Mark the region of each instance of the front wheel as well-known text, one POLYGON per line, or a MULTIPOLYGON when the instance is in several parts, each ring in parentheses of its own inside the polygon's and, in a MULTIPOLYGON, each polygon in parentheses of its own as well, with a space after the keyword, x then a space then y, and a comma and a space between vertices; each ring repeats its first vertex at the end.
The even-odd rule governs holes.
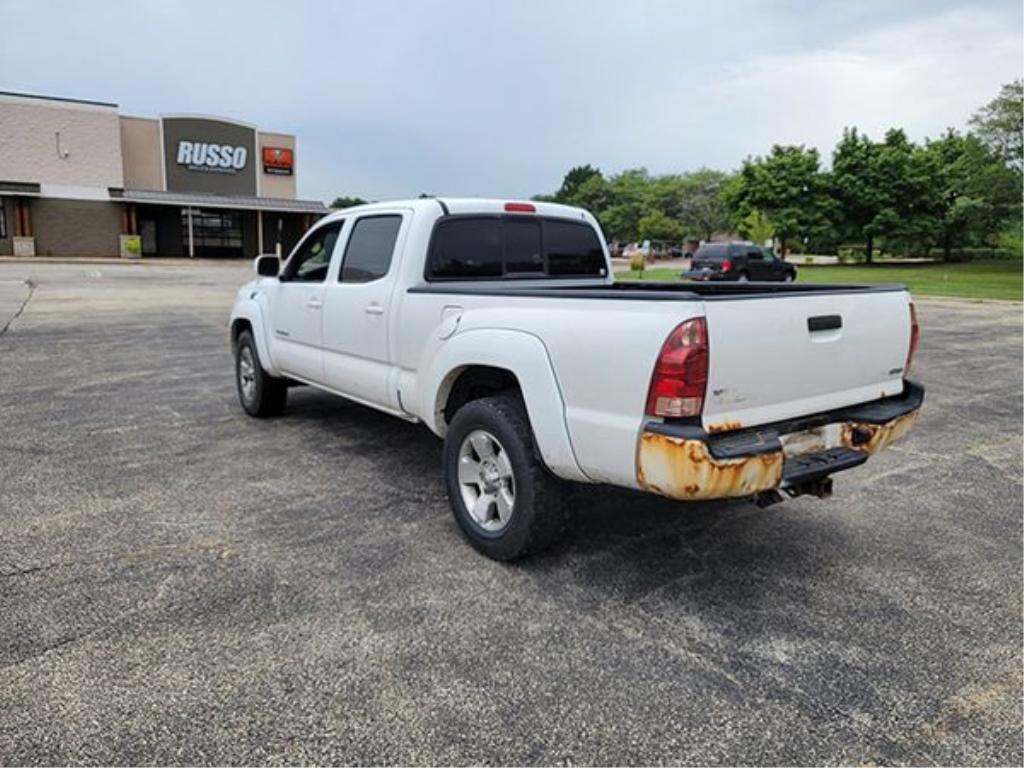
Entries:
POLYGON ((749 275, 745 272, 740 272, 737 278, 737 282, 744 282, 744 283, 749 281, 749 275))
POLYGON ((499 395, 472 401, 458 411, 449 426, 444 449, 444 471, 450 506, 460 529, 475 549, 495 560, 509 560, 540 551, 554 543, 563 532, 565 523, 564 483, 550 473, 538 456, 524 405, 518 395, 499 395))
POLYGON ((791 283, 795 281, 795 273, 787 272, 784 276, 783 280, 787 283, 791 283))
POLYGON ((275 415, 283 410, 287 396, 287 384, 285 380, 269 375, 261 365, 255 343, 250 331, 246 330, 239 334, 235 347, 235 363, 236 385, 240 402, 244 410, 251 416, 260 417, 275 415))

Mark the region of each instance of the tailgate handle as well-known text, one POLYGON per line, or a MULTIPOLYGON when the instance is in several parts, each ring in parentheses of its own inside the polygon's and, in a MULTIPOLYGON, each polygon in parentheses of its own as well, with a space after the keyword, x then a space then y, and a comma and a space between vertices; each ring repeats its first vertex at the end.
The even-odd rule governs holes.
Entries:
POLYGON ((842 328, 842 319, 840 315, 823 315, 821 316, 809 317, 807 321, 809 332, 814 332, 830 330, 836 330, 842 328))

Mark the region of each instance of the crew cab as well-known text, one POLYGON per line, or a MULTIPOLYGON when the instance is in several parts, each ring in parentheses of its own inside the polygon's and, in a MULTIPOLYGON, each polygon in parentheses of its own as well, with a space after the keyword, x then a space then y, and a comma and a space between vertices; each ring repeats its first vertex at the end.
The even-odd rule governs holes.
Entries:
POLYGON ((771 248, 757 246, 748 242, 718 242, 705 244, 699 247, 691 260, 691 269, 682 277, 699 280, 770 281, 792 282, 796 280, 796 267, 778 258, 771 248))
POLYGON ((599 225, 588 211, 556 204, 474 199, 423 199, 358 206, 333 213, 314 224, 282 264, 275 255, 256 258, 257 278, 240 289, 229 320, 238 394, 244 411, 259 418, 282 412, 290 385, 307 384, 426 427, 443 440, 443 468, 450 505, 462 532, 477 549, 495 559, 512 559, 553 543, 566 525, 567 483, 601 483, 647 491, 681 501, 747 497, 763 505, 800 494, 830 495, 832 474, 856 466, 906 432, 918 416, 924 389, 907 379, 917 342, 916 313, 902 286, 615 282, 599 225))

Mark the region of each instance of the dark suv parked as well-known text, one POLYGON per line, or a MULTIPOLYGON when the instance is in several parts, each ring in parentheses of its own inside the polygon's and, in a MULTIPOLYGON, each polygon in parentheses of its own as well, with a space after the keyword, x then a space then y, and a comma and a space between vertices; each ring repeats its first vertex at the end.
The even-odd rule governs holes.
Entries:
POLYGON ((770 248, 756 246, 749 243, 725 242, 727 243, 709 243, 701 246, 693 256, 690 271, 683 273, 682 277, 697 280, 771 281, 793 282, 796 278, 796 267, 778 258, 770 248))

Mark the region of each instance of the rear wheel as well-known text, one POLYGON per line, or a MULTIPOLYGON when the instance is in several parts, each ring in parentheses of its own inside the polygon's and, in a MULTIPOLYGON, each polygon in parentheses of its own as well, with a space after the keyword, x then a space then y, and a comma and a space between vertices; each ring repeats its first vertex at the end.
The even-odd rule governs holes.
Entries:
POLYGON ((786 272, 783 278, 784 282, 790 283, 795 281, 795 273, 791 272, 786 272))
POLYGON ((738 282, 749 282, 749 277, 745 271, 741 271, 738 276, 737 279, 738 282))
POLYGON ((240 402, 244 410, 251 416, 261 417, 279 414, 283 410, 287 396, 287 382, 283 379, 271 376, 264 370, 260 362, 256 346, 250 331, 246 330, 239 334, 235 347, 235 363, 236 385, 240 402))
POLYGON ((472 401, 461 408, 452 420, 445 440, 444 467, 447 490, 451 509, 462 532, 475 548, 492 559, 509 560, 540 551, 555 542, 563 532, 565 523, 564 483, 549 472, 538 456, 524 405, 516 394, 505 394, 472 401))

